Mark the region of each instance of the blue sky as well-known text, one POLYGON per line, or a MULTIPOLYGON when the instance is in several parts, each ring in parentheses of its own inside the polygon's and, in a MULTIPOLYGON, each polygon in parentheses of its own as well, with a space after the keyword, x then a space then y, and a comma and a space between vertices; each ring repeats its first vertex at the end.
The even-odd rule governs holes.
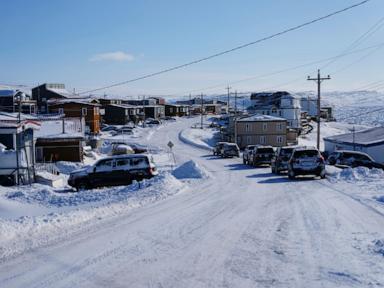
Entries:
MULTIPOLYGON (((1 15, 0 20, 1 45, 0 62, 0 83, 24 84, 33 86, 38 83, 51 82, 65 83, 68 88, 82 91, 130 79, 212 54, 268 35, 350 5, 359 1, 335 0, 310 1, 306 0, 210 1, 196 0, 192 1, 170 0, 159 1, 89 0, 76 1, 20 0, 0 0, 1 15)), ((338 55, 384 16, 384 0, 372 0, 365 5, 335 17, 283 36, 188 68, 107 90, 106 94, 133 95, 179 95, 192 93, 223 93, 226 84, 250 77, 269 73, 310 62, 338 55), (214 89, 203 89, 212 86, 219 86, 214 89)), ((371 82, 383 79, 382 69, 384 60, 383 47, 357 63, 353 63, 373 50, 368 50, 345 57, 326 67, 323 72, 331 75, 332 80, 323 85, 325 90, 352 90, 371 82)), ((230 86, 239 91, 253 91, 281 89, 294 91, 313 90, 315 83, 305 80, 309 72, 312 76, 321 63, 269 77, 236 83, 230 86)), ((384 40, 384 27, 360 44, 356 49, 378 44, 384 40)))

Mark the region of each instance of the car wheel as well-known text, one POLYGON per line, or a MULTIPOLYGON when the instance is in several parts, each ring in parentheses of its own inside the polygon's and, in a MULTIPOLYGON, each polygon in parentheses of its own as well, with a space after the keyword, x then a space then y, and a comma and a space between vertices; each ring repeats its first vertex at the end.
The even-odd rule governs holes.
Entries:
POLYGON ((78 184, 76 188, 77 191, 82 191, 86 190, 90 188, 90 185, 86 182, 82 182, 78 183, 78 184))

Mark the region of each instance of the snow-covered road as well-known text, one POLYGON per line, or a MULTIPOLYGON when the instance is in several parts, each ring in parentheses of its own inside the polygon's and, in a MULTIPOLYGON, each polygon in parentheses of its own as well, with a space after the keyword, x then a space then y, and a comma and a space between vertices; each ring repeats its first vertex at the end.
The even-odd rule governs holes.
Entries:
POLYGON ((326 180, 303 180, 289 181, 283 176, 273 176, 268 168, 251 168, 241 164, 239 159, 220 159, 212 156, 207 151, 184 143, 179 137, 180 131, 191 125, 194 119, 176 122, 156 131, 148 141, 153 141, 164 148, 170 139, 175 145, 174 150, 178 164, 192 159, 209 172, 211 178, 190 181, 191 188, 174 196, 132 211, 122 217, 101 222, 49 246, 41 247, 0 263, 0 287, 237 287, 382 287, 384 283, 384 246, 380 246, 384 237, 384 214, 345 192, 345 185, 341 187, 326 180))

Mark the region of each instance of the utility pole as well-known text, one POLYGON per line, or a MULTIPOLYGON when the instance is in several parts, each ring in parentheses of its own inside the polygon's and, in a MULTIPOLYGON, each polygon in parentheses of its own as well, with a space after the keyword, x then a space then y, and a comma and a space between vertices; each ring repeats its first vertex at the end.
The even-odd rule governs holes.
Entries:
POLYGON ((16 157, 16 163, 17 169, 16 176, 17 174, 16 183, 18 185, 20 185, 20 174, 19 155, 19 143, 17 142, 21 141, 21 137, 18 136, 18 129, 21 125, 21 93, 19 92, 17 92, 14 97, 18 94, 19 95, 18 97, 20 98, 16 98, 18 102, 18 124, 16 130, 16 139, 15 143, 16 157))
POLYGON ((235 108, 234 123, 234 143, 238 144, 237 143, 237 89, 235 92, 235 108))
POLYGON ((237 89, 235 92, 235 115, 237 115, 237 89))
POLYGON ((229 109, 230 95, 230 91, 231 87, 229 87, 229 85, 226 87, 227 91, 227 113, 229 116, 229 109))
POLYGON ((310 78, 312 77, 308 76, 307 80, 312 81, 316 81, 317 83, 318 92, 317 105, 317 149, 320 149, 320 123, 321 105, 321 91, 320 93, 321 87, 321 82, 325 80, 329 80, 331 79, 329 75, 326 77, 321 77, 320 74, 320 69, 318 69, 318 74, 316 78, 310 78))
POLYGON ((203 94, 201 94, 201 129, 203 129, 203 117, 204 103, 203 105, 204 101, 203 98, 203 94))

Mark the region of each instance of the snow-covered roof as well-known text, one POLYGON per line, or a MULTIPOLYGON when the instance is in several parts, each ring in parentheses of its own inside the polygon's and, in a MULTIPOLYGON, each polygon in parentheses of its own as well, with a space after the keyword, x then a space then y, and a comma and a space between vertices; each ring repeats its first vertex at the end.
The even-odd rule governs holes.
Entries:
POLYGON ((364 130, 353 133, 349 133, 338 135, 328 137, 324 138, 324 141, 334 142, 336 143, 353 145, 353 143, 364 146, 371 146, 380 144, 384 144, 384 127, 375 127, 368 129, 364 130))
POLYGON ((35 137, 40 140, 46 140, 63 139, 84 139, 84 135, 80 132, 75 132, 77 133, 72 132, 70 133, 60 133, 41 136, 39 136, 35 137))
POLYGON ((128 108, 141 108, 142 106, 133 105, 117 104, 108 104, 108 106, 111 106, 121 108, 125 108, 123 109, 128 108))
POLYGON ((49 99, 48 102, 51 106, 57 105, 69 103, 73 103, 85 105, 94 106, 98 107, 101 106, 100 104, 96 103, 88 102, 89 99, 84 98, 80 99, 81 98, 76 99, 72 99, 68 98, 69 99, 49 99))
POLYGON ((286 119, 278 117, 268 115, 256 114, 254 115, 237 120, 237 122, 245 122, 262 121, 287 121, 286 119))

